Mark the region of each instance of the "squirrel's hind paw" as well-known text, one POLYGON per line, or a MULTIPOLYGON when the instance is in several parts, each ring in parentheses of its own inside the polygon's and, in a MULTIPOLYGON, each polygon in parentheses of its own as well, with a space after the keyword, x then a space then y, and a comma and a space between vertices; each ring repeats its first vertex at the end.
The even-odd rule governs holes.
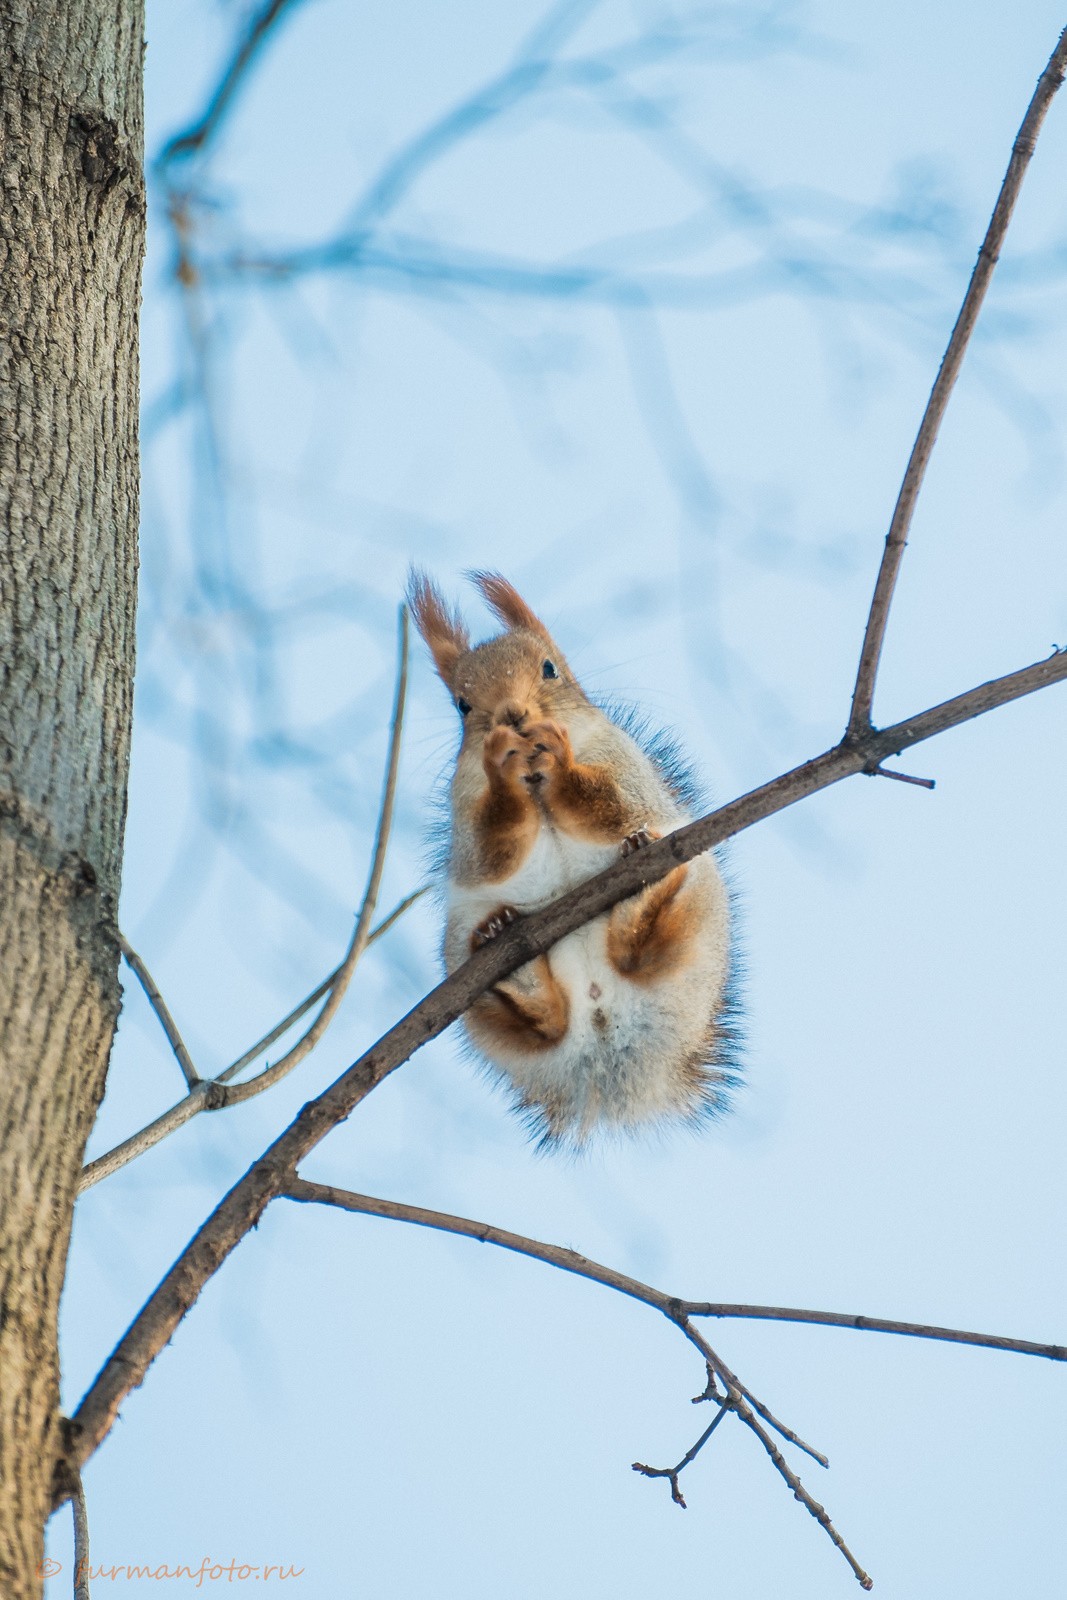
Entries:
POLYGON ((514 908, 505 905, 501 907, 473 930, 471 937, 471 946, 472 952, 480 948, 494 939, 516 920, 519 914, 514 908))

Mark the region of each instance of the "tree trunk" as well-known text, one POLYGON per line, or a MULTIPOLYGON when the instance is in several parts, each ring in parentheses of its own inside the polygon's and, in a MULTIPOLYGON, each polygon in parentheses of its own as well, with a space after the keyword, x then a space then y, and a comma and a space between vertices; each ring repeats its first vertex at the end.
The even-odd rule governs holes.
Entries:
POLYGON ((103 1088, 120 998, 115 935, 131 724, 138 500, 137 323, 144 226, 142 98, 143 0, 0 0, 0 582, 0 1594, 7 1600, 40 1595, 43 1536, 59 1434, 57 1320, 78 1171, 103 1088))

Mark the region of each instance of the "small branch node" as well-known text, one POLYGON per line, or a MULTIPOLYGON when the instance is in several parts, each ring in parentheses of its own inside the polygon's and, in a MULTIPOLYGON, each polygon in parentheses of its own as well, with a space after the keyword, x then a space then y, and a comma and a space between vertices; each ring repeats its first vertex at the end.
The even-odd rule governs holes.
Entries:
POLYGON ((882 777, 921 787, 933 791, 936 786, 936 780, 921 778, 891 769, 887 769, 876 762, 872 762, 863 768, 864 775, 875 777, 882 777))
POLYGON ((731 1405, 732 1401, 718 1388, 715 1371, 709 1361, 706 1365, 707 1371, 707 1381, 704 1391, 696 1396, 692 1397, 691 1404, 698 1404, 709 1401, 714 1401, 721 1405, 731 1405))

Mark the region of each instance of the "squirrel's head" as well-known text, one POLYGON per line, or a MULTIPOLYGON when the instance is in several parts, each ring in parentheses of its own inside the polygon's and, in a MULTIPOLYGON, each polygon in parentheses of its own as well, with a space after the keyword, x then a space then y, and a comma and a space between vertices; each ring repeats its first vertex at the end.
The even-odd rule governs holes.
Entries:
POLYGON ((438 671, 463 719, 465 739, 474 732, 482 738, 494 726, 510 722, 518 728, 549 718, 564 720, 567 709, 587 703, 563 656, 543 623, 502 576, 488 573, 470 573, 471 579, 508 631, 481 644, 472 647, 469 633, 458 612, 450 609, 437 587, 422 572, 412 571, 407 596, 417 627, 429 648, 438 671))

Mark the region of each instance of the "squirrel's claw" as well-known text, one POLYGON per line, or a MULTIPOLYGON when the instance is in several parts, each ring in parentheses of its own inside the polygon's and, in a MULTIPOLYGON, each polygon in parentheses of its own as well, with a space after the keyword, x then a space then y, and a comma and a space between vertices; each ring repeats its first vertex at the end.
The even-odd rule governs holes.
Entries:
POLYGON ((471 936, 472 949, 477 949, 492 941, 512 923, 517 920, 518 914, 514 908, 505 905, 476 927, 471 936))
POLYGON ((565 729, 553 721, 547 720, 527 728, 525 732, 527 741, 533 748, 527 759, 525 777, 526 784, 536 785, 555 772, 558 767, 567 767, 573 760, 569 737, 565 729))
POLYGON ((637 850, 652 843, 658 836, 654 834, 646 827, 642 827, 626 836, 621 843, 621 855, 625 857, 637 850))

